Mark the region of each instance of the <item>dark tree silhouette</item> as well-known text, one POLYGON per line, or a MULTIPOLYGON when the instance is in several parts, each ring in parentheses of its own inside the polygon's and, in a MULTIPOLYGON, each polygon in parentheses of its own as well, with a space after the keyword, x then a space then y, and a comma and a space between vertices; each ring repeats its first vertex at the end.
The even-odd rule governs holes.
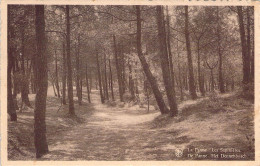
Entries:
POLYGON ((72 68, 71 64, 70 47, 70 10, 68 5, 66 5, 66 32, 67 30, 66 36, 66 40, 67 46, 66 44, 67 52, 67 71, 68 91, 69 107, 69 114, 73 116, 75 115, 74 105, 73 96, 73 92, 72 75, 72 68))
POLYGON ((44 7, 43 5, 36 5, 35 7, 35 11, 36 19, 35 17, 36 38, 36 42, 37 46, 36 55, 37 56, 36 61, 37 66, 38 66, 36 70, 36 80, 37 88, 35 102, 35 106, 34 121, 35 119, 34 128, 34 136, 36 152, 36 157, 39 158, 48 152, 48 148, 46 136, 46 126, 45 121, 46 103, 47 93, 48 83, 47 62, 46 46, 45 33, 44 7))
POLYGON ((160 53, 161 65, 163 77, 166 93, 168 100, 168 101, 170 108, 170 113, 172 116, 176 116, 178 112, 177 107, 174 90, 173 82, 171 78, 170 63, 171 59, 169 59, 167 51, 166 36, 164 20, 164 16, 162 6, 158 6, 156 7, 157 13, 157 20, 159 43, 160 50, 159 53, 160 53))
POLYGON ((190 40, 189 23, 189 17, 188 10, 188 6, 185 6, 185 36, 186 42, 187 58, 188 63, 189 79, 189 89, 192 99, 196 99, 197 98, 196 89, 194 82, 194 79, 193 66, 191 52, 190 40))
POLYGON ((152 74, 150 70, 149 66, 142 52, 141 37, 142 36, 141 29, 141 15, 140 6, 136 6, 137 25, 137 43, 136 48, 137 46, 137 52, 139 59, 141 63, 146 76, 148 80, 149 81, 154 95, 158 106, 162 114, 169 113, 169 110, 165 104, 163 97, 158 87, 158 86, 157 82, 155 78, 152 74))

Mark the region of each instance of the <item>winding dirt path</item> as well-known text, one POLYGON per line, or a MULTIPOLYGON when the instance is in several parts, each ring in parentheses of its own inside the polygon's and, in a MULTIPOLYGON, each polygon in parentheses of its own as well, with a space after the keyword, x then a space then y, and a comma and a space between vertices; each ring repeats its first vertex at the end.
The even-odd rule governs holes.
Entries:
MULTIPOLYGON (((237 147, 246 143, 237 142, 238 138, 242 138, 234 128, 237 124, 237 118, 234 118, 234 115, 240 114, 246 111, 236 111, 226 112, 219 114, 210 114, 204 111, 203 115, 199 112, 193 114, 184 119, 176 118, 170 119, 173 123, 166 120, 165 124, 171 124, 166 127, 153 128, 150 122, 154 120, 161 113, 138 113, 132 110, 128 107, 114 107, 104 104, 100 104, 98 92, 92 93, 91 115, 87 114, 84 115, 85 122, 75 126, 69 130, 62 132, 49 143, 49 147, 50 153, 43 157, 43 160, 102 160, 113 161, 136 160, 175 160, 200 159, 198 158, 187 158, 187 148, 208 148, 237 147), (183 149, 183 156, 176 157, 175 150, 178 148, 183 149)), ((201 99, 194 101, 189 101, 179 104, 179 109, 182 110, 186 106, 199 103, 206 99, 201 99)), ((206 151, 208 155, 207 159, 209 159, 210 152, 206 151)), ((160 119, 159 122, 164 121, 160 119)))
POLYGON ((97 94, 92 97, 93 106, 94 110, 92 115, 88 117, 83 117, 86 119, 86 123, 81 124, 74 127, 69 131, 62 133, 59 137, 57 142, 49 145, 50 153, 42 159, 61 160, 163 160, 167 159, 169 160, 173 159, 174 154, 174 150, 164 150, 163 151, 166 139, 173 138, 173 134, 172 132, 156 129, 152 129, 144 122, 149 122, 159 115, 159 113, 153 113, 141 115, 126 113, 126 108, 112 107, 105 105, 101 105, 97 94))

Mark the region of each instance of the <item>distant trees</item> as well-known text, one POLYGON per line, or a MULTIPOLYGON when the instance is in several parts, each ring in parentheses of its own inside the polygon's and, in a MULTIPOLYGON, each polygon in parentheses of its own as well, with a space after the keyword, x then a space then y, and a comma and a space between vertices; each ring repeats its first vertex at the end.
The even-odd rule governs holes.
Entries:
MULTIPOLYGON (((56 95, 62 97, 62 104, 69 103, 69 114, 74 115, 75 113, 73 94, 73 86, 77 87, 75 93, 78 99, 78 104, 84 104, 83 88, 87 89, 87 102, 91 102, 91 94, 94 86, 93 82, 96 81, 103 103, 119 99, 122 102, 133 101, 139 103, 142 99, 142 95, 146 90, 142 86, 147 79, 154 95, 150 100, 155 100, 160 110, 164 113, 168 112, 168 105, 173 116, 177 114, 177 102, 188 98, 195 99, 199 96, 205 96, 209 91, 218 90, 222 93, 239 87, 240 75, 237 71, 239 67, 239 59, 236 55, 242 50, 243 76, 243 81, 245 85, 253 81, 254 71, 254 42, 253 37, 254 33, 253 12, 253 7, 223 7, 139 6, 83 6, 54 6, 46 6, 46 31, 48 35, 47 52, 48 56, 49 80, 53 85, 56 95), (232 19, 237 15, 238 21, 232 19), (164 97, 168 99, 164 103, 164 97), (237 45, 241 43, 241 48, 237 45)), ((34 41, 33 9, 29 6, 11 7, 9 14, 8 35, 10 39, 8 46, 9 61, 8 66, 8 94, 10 102, 12 97, 15 106, 17 94, 21 93, 22 102, 30 107, 28 94, 36 92, 37 87, 35 73, 37 66, 34 59, 33 53, 36 49, 34 41), (15 8, 19 13, 13 12, 15 8)), ((13 109, 10 103, 8 111, 13 109)))

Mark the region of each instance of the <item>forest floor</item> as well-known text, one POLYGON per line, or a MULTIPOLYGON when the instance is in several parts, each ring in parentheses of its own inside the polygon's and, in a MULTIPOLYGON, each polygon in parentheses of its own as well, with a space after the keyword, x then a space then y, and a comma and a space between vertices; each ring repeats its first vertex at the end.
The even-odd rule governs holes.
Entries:
MULTIPOLYGON (((117 103, 115 107, 113 104, 100 104, 100 99, 97 91, 92 91, 92 104, 87 103, 86 91, 83 91, 83 103, 80 107, 75 101, 75 107, 77 118, 70 118, 67 114, 68 110, 67 106, 62 108, 58 111, 60 106, 60 102, 58 98, 51 95, 48 96, 46 118, 48 143, 50 152, 40 160, 254 160, 254 146, 253 103, 242 98, 235 94, 228 94, 202 98, 195 101, 188 100, 179 104, 180 113, 178 117, 172 118, 165 115, 161 115, 158 111, 152 109, 148 114, 145 108, 141 108, 136 105, 117 103), (176 152, 181 152, 183 149, 183 154, 176 152)), ((33 109, 28 109, 18 113, 18 122, 12 122, 8 121, 8 160, 35 160, 33 137, 33 109)), ((33 102, 33 96, 29 99, 33 102)))

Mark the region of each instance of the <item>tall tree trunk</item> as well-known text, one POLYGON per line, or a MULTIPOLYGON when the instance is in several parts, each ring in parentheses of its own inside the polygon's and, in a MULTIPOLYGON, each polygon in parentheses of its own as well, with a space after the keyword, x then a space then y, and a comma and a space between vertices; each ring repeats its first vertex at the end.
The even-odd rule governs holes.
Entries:
MULTIPOLYGON (((254 62, 255 64, 254 59, 255 55, 254 54, 254 40, 253 38, 252 49, 251 60, 250 65, 251 63, 250 71, 250 73, 251 77, 253 83, 254 81, 254 69, 255 71, 254 66, 254 62)), ((252 36, 254 36, 253 34, 252 36)))
POLYGON ((80 78, 80 88, 81 100, 82 98, 82 94, 83 82, 82 78, 80 78))
POLYGON ((67 64, 66 59, 65 44, 64 42, 63 44, 63 48, 62 46, 63 52, 63 68, 62 83, 62 102, 65 106, 66 102, 66 79, 67 75, 66 77, 67 74, 66 65, 67 67, 66 62, 67 64))
POLYGON ((88 79, 88 70, 87 61, 86 64, 86 82, 87 90, 88 98, 88 102, 91 103, 90 92, 90 87, 88 79))
POLYGON ((60 94, 59 83, 58 70, 57 58, 56 49, 55 52, 55 79, 56 77, 55 81, 56 80, 55 84, 56 82, 57 94, 60 99, 60 94))
POLYGON ((204 82, 202 81, 202 77, 204 77, 201 73, 201 68, 200 61, 201 63, 200 58, 200 43, 198 40, 197 45, 197 52, 198 60, 197 58, 198 72, 198 79, 199 89, 201 93, 202 96, 205 96, 204 82))
POLYGON ((125 66, 125 58, 123 52, 123 46, 122 44, 118 44, 118 49, 117 47, 118 51, 119 67, 121 77, 122 93, 124 94, 126 90, 127 87, 125 86, 127 85, 126 81, 125 66))
POLYGON ((174 89, 173 82, 174 80, 171 79, 169 60, 167 52, 166 37, 165 28, 163 11, 162 6, 157 6, 156 11, 157 9, 157 17, 158 35, 159 39, 160 53, 161 65, 164 83, 167 97, 170 108, 170 113, 172 116, 176 116, 178 112, 174 89))
MULTIPOLYGON (((13 96, 12 94, 14 104, 15 110, 19 110, 18 104, 17 101, 17 94, 19 90, 19 88, 18 83, 16 77, 16 72, 20 69, 16 68, 16 62, 17 64, 16 60, 17 62, 16 58, 12 57, 12 65, 13 71, 12 69, 13 73, 13 96)), ((12 37, 8 37, 9 39, 12 37)), ((9 30, 11 29, 9 28, 8 28, 9 30)), ((12 54, 12 53, 13 52, 9 53, 12 54)), ((34 79, 33 81, 35 81, 34 79)))
POLYGON ((25 54, 24 56, 25 52, 25 48, 24 43, 25 39, 24 32, 25 34, 24 29, 22 29, 21 36, 22 36, 21 39, 21 67, 23 78, 21 79, 23 79, 21 83, 21 93, 22 103, 23 103, 28 106, 30 107, 31 105, 29 101, 29 96, 28 98, 29 90, 29 84, 28 80, 29 81, 27 73, 25 71, 25 62, 24 64, 25 58, 24 60, 25 54))
POLYGON ((214 91, 214 84, 215 84, 214 80, 213 69, 210 70, 211 76, 211 91, 214 91))
POLYGON ((173 64, 172 60, 173 58, 171 50, 171 38, 170 23, 170 18, 168 10, 168 6, 166 7, 167 15, 167 22, 166 20, 167 24, 167 44, 168 52, 169 60, 170 76, 172 83, 174 92, 175 94, 175 86, 174 75, 173 64))
POLYGON ((114 97, 113 84, 113 78, 112 71, 110 57, 109 60, 109 69, 110 73, 109 71, 110 75, 110 85, 111 91, 111 95, 113 102, 115 100, 114 97))
POLYGON ((180 95, 180 99, 182 102, 184 98, 183 95, 183 83, 185 83, 181 80, 184 80, 182 78, 183 74, 181 73, 183 73, 181 69, 180 62, 180 56, 179 52, 178 41, 177 42, 177 49, 178 63, 178 68, 179 78, 178 76, 179 80, 180 93, 181 97, 180 95))
POLYGON ((101 79, 101 83, 103 91, 103 96, 104 100, 108 99, 106 97, 106 89, 105 85, 104 70, 104 64, 102 64, 102 58, 103 60, 102 56, 101 56, 99 61, 101 65, 100 65, 101 79))
POLYGON ((54 80, 51 81, 54 93, 55 96, 57 96, 56 89, 55 90, 54 80))
MULTIPOLYGON (((12 63, 13 62, 12 66, 13 65, 12 67, 13 71, 12 69, 13 75, 13 87, 14 85, 13 90, 13 97, 15 97, 16 99, 19 89, 18 83, 16 77, 16 73, 19 72, 18 64, 17 60, 18 61, 16 58, 12 57, 13 59, 12 63)), ((10 29, 12 28, 8 28, 9 31, 11 31, 10 29)), ((12 37, 7 37, 10 38, 12 37)), ((34 79, 33 81, 35 81, 34 79)), ((8 46, 9 48, 9 45, 8 46)))
POLYGON ((225 92, 224 85, 223 77, 222 66, 222 58, 221 43, 221 29, 219 19, 219 7, 217 7, 217 38, 218 48, 219 64, 218 72, 219 80, 219 87, 220 93, 224 93, 225 92))
POLYGON ((193 100, 197 98, 196 89, 194 82, 194 79, 193 66, 191 52, 190 40, 189 27, 189 21, 188 6, 185 6, 185 37, 186 41, 187 57, 188 63, 189 79, 189 88, 191 97, 193 100))
MULTIPOLYGON (((134 83, 135 91, 137 102, 139 102, 140 101, 139 92, 138 84, 138 80, 137 75, 136 77, 138 70, 137 72, 137 68, 134 69, 135 74, 134 83)), ((135 61, 135 65, 137 66, 138 65, 138 61, 136 59, 135 61)))
MULTIPOLYGON (((12 78, 11 73, 13 64, 13 60, 12 49, 9 42, 8 43, 8 54, 7 74, 7 111, 10 117, 11 121, 17 121, 17 117, 16 112, 15 105, 12 93, 12 78)), ((8 30, 8 39, 10 40, 11 33, 9 29, 8 30)), ((9 11, 11 9, 8 9, 8 13, 9 11)))
POLYGON ((201 83, 202 93, 203 91, 202 96, 205 96, 205 82, 204 73, 204 69, 203 71, 202 69, 200 79, 201 79, 201 83))
POLYGON ((106 58, 106 54, 104 54, 104 73, 105 87, 104 91, 106 91, 104 93, 106 97, 107 100, 109 100, 108 90, 108 86, 107 71, 107 63, 105 62, 107 62, 106 58))
POLYGON ((73 95, 73 91, 72 74, 71 60, 70 51, 70 14, 69 5, 66 5, 66 29, 67 33, 66 37, 67 46, 66 44, 67 52, 67 71, 68 91, 69 107, 69 114, 72 116, 76 115, 75 114, 74 106, 73 95))
POLYGON ((122 72, 123 86, 123 92, 124 94, 127 89, 127 87, 128 83, 127 85, 126 72, 125 57, 123 53, 122 53, 121 57, 122 55, 122 72))
POLYGON ((10 120, 13 121, 17 121, 17 116, 16 112, 15 105, 12 93, 12 85, 11 72, 14 65, 14 60, 13 53, 10 41, 13 37, 13 29, 11 28, 10 17, 10 6, 8 6, 8 16, 9 14, 8 21, 8 53, 7 75, 7 111, 10 117, 10 120))
POLYGON ((132 77, 132 67, 129 61, 129 60, 128 58, 128 62, 129 74, 129 90, 131 94, 131 100, 135 100, 134 84, 134 81, 132 77))
POLYGON ((100 94, 101 102, 102 103, 106 102, 104 100, 104 98, 102 88, 102 81, 100 68, 99 59, 98 51, 96 49, 96 59, 98 74, 98 80, 100 94))
MULTIPOLYGON (((243 81, 242 81, 244 85, 247 85, 250 81, 250 58, 248 57, 247 50, 246 39, 245 35, 244 22, 243 10, 242 6, 237 6, 238 15, 238 19, 240 32, 241 45, 242 51, 243 69, 243 81)), ((244 90, 247 90, 246 86, 244 86, 244 90)))
POLYGON ((136 7, 137 25, 137 46, 136 44, 137 49, 137 53, 140 61, 142 65, 144 71, 148 80, 149 81, 154 95, 160 110, 162 114, 169 113, 169 111, 163 99, 163 97, 158 87, 158 86, 157 82, 155 78, 152 74, 150 70, 149 66, 142 52, 141 41, 141 17, 140 6, 134 6, 136 7))
POLYGON ((48 148, 46 136, 46 126, 45 121, 46 103, 47 94, 48 82, 47 61, 46 47, 45 32, 44 10, 44 6, 42 5, 35 5, 36 14, 35 24, 36 30, 37 58, 36 62, 38 67, 37 68, 36 81, 37 79, 37 88, 35 102, 35 108, 34 117, 35 121, 34 126, 34 139, 36 151, 36 157, 39 158, 48 152, 48 148))
POLYGON ((90 92, 91 94, 92 86, 92 81, 93 83, 92 78, 92 73, 90 69, 89 74, 89 80, 90 78, 89 87, 90 92))
POLYGON ((78 43, 76 55, 76 88, 78 100, 79 105, 83 104, 82 103, 82 97, 80 85, 81 78, 80 77, 80 58, 79 60, 80 56, 80 35, 78 35, 78 43))
POLYGON ((252 59, 253 55, 251 55, 251 27, 250 18, 251 20, 250 13, 250 8, 252 7, 248 6, 247 9, 247 55, 250 60, 249 59, 250 63, 249 61, 250 65, 250 80, 253 81, 254 79, 254 74, 251 73, 253 73, 254 65, 255 64, 251 64, 255 62, 251 60, 253 59, 253 57, 252 59))
POLYGON ((119 60, 118 56, 117 45, 115 35, 113 35, 114 50, 115 52, 115 60, 116 64, 117 76, 118 80, 119 92, 120 101, 123 102, 123 94, 122 75, 120 68, 119 60))
POLYGON ((8 61, 7 78, 7 91, 8 89, 7 94, 8 94, 7 99, 8 104, 7 107, 7 111, 10 117, 10 120, 13 121, 17 121, 17 117, 16 113, 15 104, 12 93, 12 83, 11 76, 12 64, 11 60, 12 62, 12 57, 10 56, 12 56, 10 48, 8 48, 8 61))

